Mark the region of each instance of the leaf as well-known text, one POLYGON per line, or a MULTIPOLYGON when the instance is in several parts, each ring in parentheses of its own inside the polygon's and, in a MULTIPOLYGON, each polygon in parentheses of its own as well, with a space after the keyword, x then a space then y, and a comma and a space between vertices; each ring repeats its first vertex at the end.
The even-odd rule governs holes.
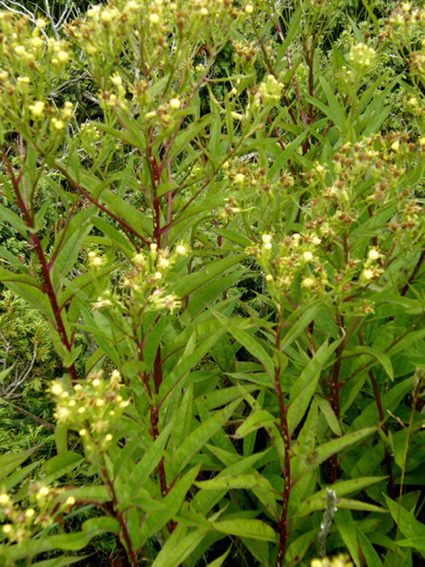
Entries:
POLYGON ((315 392, 318 381, 325 366, 329 358, 335 351, 343 339, 332 342, 330 346, 327 341, 322 344, 301 374, 295 381, 290 391, 290 402, 287 417, 291 437, 299 423, 303 418, 306 411, 315 392))
POLYGON ((356 355, 368 354, 376 359, 382 366, 389 377, 393 382, 394 378, 394 373, 392 363, 390 357, 384 353, 372 348, 364 346, 357 346, 345 351, 345 355, 358 354, 356 355))
POLYGON ((260 410, 251 414, 244 422, 236 431, 234 435, 235 439, 241 439, 260 428, 276 423, 276 418, 266 410, 260 410))
POLYGON ((360 559, 359 555, 357 538, 356 527, 351 514, 350 510, 338 510, 334 517, 334 521, 349 552, 356 566, 356 567, 360 567, 360 559))
POLYGON ((80 555, 76 557, 70 557, 64 556, 56 557, 52 559, 44 560, 36 563, 32 563, 32 567, 65 567, 72 564, 82 561, 90 556, 80 555))
POLYGON ((301 476, 307 472, 315 468, 326 460, 332 455, 336 453, 339 453, 344 449, 354 444, 378 431, 378 427, 369 427, 346 434, 342 437, 330 441, 316 448, 312 454, 306 460, 308 466, 304 470, 301 476))
POLYGON ((171 520, 176 516, 180 508, 186 497, 187 493, 191 487, 199 472, 200 464, 190 470, 174 484, 173 488, 168 493, 161 501, 162 510, 152 513, 147 517, 140 530, 139 541, 138 547, 142 546, 148 539, 158 532, 171 520))
POLYGON ((201 543, 207 533, 205 530, 201 529, 194 530, 187 533, 187 528, 179 525, 168 540, 165 545, 156 558, 151 567, 179 567, 201 543))
POLYGON ((246 254, 237 254, 209 263, 206 267, 188 275, 175 284, 169 286, 169 292, 175 292, 182 299, 217 276, 222 275, 230 268, 239 263, 246 258, 246 254))
POLYGON ((20 217, 20 216, 8 208, 7 208, 0 204, 0 219, 7 222, 9 224, 26 240, 28 239, 28 228, 24 221, 20 217))
MULTIPOLYGON (((331 488, 335 491, 338 499, 340 499, 347 494, 360 491, 367 487, 382 481, 386 479, 386 477, 363 477, 345 481, 341 481, 333 484, 331 488)), ((294 514, 295 517, 301 517, 317 510, 325 510, 327 503, 327 489, 324 488, 302 502, 297 508, 294 514)), ((336 507, 340 507, 338 503, 336 507)))
MULTIPOLYGON (((384 494, 385 499, 390 512, 393 519, 400 531, 406 539, 404 544, 400 545, 410 546, 410 542, 415 543, 419 541, 425 542, 425 525, 417 520, 412 513, 406 510, 402 505, 395 502, 386 495, 384 494)), ((421 545, 417 548, 424 558, 425 556, 425 546, 421 545)))
POLYGON ((164 454, 164 449, 174 425, 174 420, 170 420, 167 425, 149 448, 143 457, 134 468, 131 475, 128 479, 126 486, 126 489, 130 499, 135 496, 139 487, 143 485, 156 468, 164 454))
POLYGON ((277 536, 275 530, 270 526, 260 520, 254 519, 236 519, 232 520, 223 520, 214 522, 214 528, 219 531, 228 535, 233 535, 239 537, 251 538, 266 541, 277 542, 277 536))
POLYGON ((223 564, 230 552, 231 548, 230 546, 229 549, 223 554, 221 556, 214 560, 205 567, 222 567, 223 564))
POLYGON ((0 455, 0 482, 4 479, 13 471, 22 464, 25 460, 36 452, 40 448, 40 444, 34 447, 22 452, 9 454, 0 455))
POLYGON ((30 474, 34 469, 40 465, 41 461, 37 461, 22 468, 11 474, 5 479, 1 481, 1 486, 2 490, 8 491, 18 485, 22 480, 26 478, 30 478, 30 474))
POLYGON ((115 518, 103 516, 91 519, 84 522, 82 531, 63 535, 56 535, 46 538, 47 542, 51 544, 53 548, 69 551, 77 551, 87 546, 87 545, 94 537, 103 533, 120 533, 120 524, 115 518))
POLYGON ((43 468, 46 476, 43 480, 46 484, 50 483, 73 470, 83 463, 84 459, 79 453, 68 451, 70 452, 55 456, 45 463, 43 468))
POLYGON ((317 400, 319 407, 325 418, 330 428, 335 435, 340 436, 343 434, 343 430, 329 401, 318 394, 315 398, 317 400))
POLYGON ((197 365, 212 348, 218 340, 226 331, 226 329, 222 327, 210 337, 205 339, 193 352, 184 352, 176 367, 173 369, 163 381, 160 388, 159 396, 163 397, 177 385, 179 381, 197 365))
POLYGON ((174 467, 176 472, 180 472, 193 456, 199 453, 200 450, 203 446, 229 419, 236 408, 240 404, 240 400, 237 400, 218 412, 204 422, 187 437, 176 452, 174 458, 174 467))
POLYGON ((361 530, 357 525, 357 535, 361 550, 366 561, 366 565, 369 567, 382 567, 382 563, 378 555, 373 546, 365 534, 361 530))
POLYGON ((217 318, 226 328, 229 333, 257 359, 264 367, 268 373, 271 379, 274 375, 274 364, 272 359, 260 343, 260 339, 252 336, 243 329, 242 326, 246 326, 246 320, 231 318, 226 318, 213 309, 213 313, 217 318))

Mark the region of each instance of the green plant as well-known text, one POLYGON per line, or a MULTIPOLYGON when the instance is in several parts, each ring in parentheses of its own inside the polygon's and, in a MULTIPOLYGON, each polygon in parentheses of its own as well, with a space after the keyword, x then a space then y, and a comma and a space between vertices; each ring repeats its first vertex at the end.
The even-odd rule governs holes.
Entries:
POLYGON ((66 565, 76 561, 94 537, 109 533, 115 540, 111 561, 133 567, 148 561, 155 567, 238 564, 268 566, 308 564, 315 556, 348 551, 355 565, 411 565, 423 551, 419 492, 425 457, 411 448, 423 438, 419 377, 425 365, 421 349, 425 335, 423 295, 424 215, 419 194, 424 165, 422 40, 425 11, 405 2, 385 21, 376 15, 379 5, 363 1, 365 22, 358 25, 331 1, 298 0, 285 8, 278 2, 151 1, 128 0, 90 7, 85 18, 68 23, 66 37, 45 39, 47 21, 39 19, 34 26, 10 13, 0 14, 1 195, 0 219, 10 227, 8 237, 27 244, 25 258, 0 247, 6 265, 0 268, 2 282, 42 314, 64 368, 63 376, 47 376, 55 406, 57 455, 43 463, 31 463, 14 472, 33 452, 5 456, 0 501, 5 519, 0 557, 5 565, 66 565), (87 112, 64 98, 58 106, 53 95, 75 61, 84 69, 97 110, 87 112), (390 71, 379 72, 380 62, 392 49, 398 58, 390 71), (233 49, 233 66, 226 77, 220 64, 233 49), (404 113, 394 130, 393 108, 404 113), (53 230, 47 230, 46 213, 54 218, 53 230), (37 483, 29 483, 28 474, 37 469, 37 483), (406 535, 411 521, 416 537, 406 535), (68 475, 80 475, 77 487, 68 475), (341 38, 334 46, 329 35, 341 38))

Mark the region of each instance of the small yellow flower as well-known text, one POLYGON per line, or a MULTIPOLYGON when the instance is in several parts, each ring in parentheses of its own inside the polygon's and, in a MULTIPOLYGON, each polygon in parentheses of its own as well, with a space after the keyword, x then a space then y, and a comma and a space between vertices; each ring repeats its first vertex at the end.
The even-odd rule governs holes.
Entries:
POLYGON ((308 262, 312 260, 313 258, 313 254, 311 252, 307 251, 303 253, 303 258, 305 262, 308 262))
POLYGON ((6 505, 10 502, 10 498, 8 494, 3 492, 4 493, 0 493, 0 504, 2 505, 6 505))
POLYGON ((2 526, 3 532, 3 533, 8 534, 10 534, 12 531, 12 525, 10 524, 5 524, 2 526))
POLYGON ((117 72, 115 75, 111 76, 111 82, 117 87, 122 87, 123 81, 122 83, 122 78, 117 72))
POLYGON ((314 278, 308 277, 303 280, 301 285, 306 288, 309 289, 313 288, 315 284, 315 282, 314 278))
POLYGON ((92 380, 92 385, 96 388, 100 386, 101 382, 98 378, 94 378, 96 379, 92 380))
POLYGON ((66 505, 71 506, 73 506, 74 505, 76 501, 75 497, 71 496, 69 496, 66 501, 66 505))
POLYGON ((86 429, 82 429, 79 431, 79 435, 82 437, 86 436, 87 435, 87 431, 86 429))
POLYGON ((50 390, 52 394, 60 396, 59 395, 63 393, 63 388, 61 384, 57 382, 55 382, 52 386, 50 390))
POLYGON ((181 106, 181 101, 177 98, 172 98, 169 103, 171 108, 174 110, 178 110, 181 106))
POLYGON ((26 54, 26 50, 24 46, 23 45, 19 45, 15 47, 15 53, 21 57, 25 55, 26 54))
POLYGON ((52 123, 54 126, 54 128, 60 131, 60 130, 64 129, 65 125, 63 121, 55 118, 52 119, 52 123))
POLYGON ((57 55, 57 59, 62 63, 66 63, 70 58, 70 54, 62 50, 60 51, 59 51, 57 55))
POLYGON ((35 514, 35 510, 32 508, 30 508, 26 510, 25 515, 28 519, 32 518, 35 514))
POLYGON ((244 10, 246 14, 251 15, 253 13, 254 9, 252 5, 251 4, 247 4, 246 6, 245 4, 244 10))
POLYGON ((245 175, 241 173, 237 173, 235 177, 235 181, 237 184, 241 184, 243 183, 245 179, 245 175))
POLYGON ((111 380, 119 382, 121 379, 121 373, 117 370, 115 369, 111 374, 111 380))
POLYGON ((375 261, 381 257, 381 254, 375 249, 371 249, 368 254, 369 261, 370 260, 375 261))
POLYGON ((37 101, 28 107, 31 113, 34 118, 41 118, 43 115, 45 107, 45 105, 44 101, 37 101))
POLYGON ((157 25, 159 23, 160 19, 159 15, 155 13, 151 13, 153 14, 150 14, 149 19, 152 24, 157 25))
POLYGON ((362 273, 363 277, 366 281, 372 280, 374 276, 374 272, 373 271, 369 269, 365 269, 362 273))
POLYGON ((105 440, 108 442, 112 441, 113 437, 112 434, 108 434, 105 436, 105 440))

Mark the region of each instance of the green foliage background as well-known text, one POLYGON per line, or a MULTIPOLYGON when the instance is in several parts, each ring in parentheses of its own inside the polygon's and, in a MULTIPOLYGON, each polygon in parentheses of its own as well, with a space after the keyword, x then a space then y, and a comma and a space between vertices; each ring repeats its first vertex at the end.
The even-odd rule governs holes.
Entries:
POLYGON ((179 567, 330 565, 414 566, 424 563, 424 292, 425 228, 422 205, 425 140, 425 11, 421 2, 307 0, 279 1, 119 0, 94 5, 90 2, 1 3, 0 32, 0 410, 2 450, 0 457, 0 563, 8 567, 84 565, 179 567))

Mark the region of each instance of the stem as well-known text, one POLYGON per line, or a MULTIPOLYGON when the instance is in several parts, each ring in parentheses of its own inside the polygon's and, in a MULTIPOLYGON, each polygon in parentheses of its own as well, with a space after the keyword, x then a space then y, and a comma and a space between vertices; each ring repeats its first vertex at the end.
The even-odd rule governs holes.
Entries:
MULTIPOLYGON (((16 197, 16 202, 24 218, 27 225, 31 230, 30 242, 36 250, 40 265, 44 282, 43 289, 47 295, 52 308, 55 321, 55 329, 58 333, 63 344, 69 353, 72 351, 72 343, 68 338, 66 331, 65 326, 50 275, 50 268, 41 243, 37 233, 33 232, 35 227, 34 220, 21 194, 20 187, 20 182, 23 176, 15 177, 11 163, 2 148, 1 153, 11 179, 16 197)), ((73 382, 78 381, 78 373, 73 362, 69 368, 68 367, 73 382)))
POLYGON ((118 512, 118 505, 119 505, 113 482, 109 477, 107 470, 104 453, 102 455, 103 466, 101 468, 101 473, 109 493, 112 498, 112 509, 111 511, 118 521, 121 527, 122 533, 122 537, 126 545, 126 548, 123 544, 120 537, 121 558, 124 560, 124 566, 138 567, 138 563, 135 551, 134 552, 126 521, 122 512, 118 512))
MULTIPOLYGON (((372 370, 368 372, 372 385, 376 402, 382 425, 382 430, 385 436, 388 438, 388 432, 385 420, 386 418, 384 412, 380 395, 379 387, 377 383, 372 370)), ((386 467, 389 479, 388 480, 388 488, 392 499, 396 498, 395 497, 394 488, 394 479, 392 471, 391 456, 388 447, 385 447, 385 455, 386 467)))
MULTIPOLYGON (((290 454, 291 442, 287 418, 287 410, 280 382, 280 359, 275 367, 274 386, 278 397, 280 418, 280 426, 283 437, 285 452, 285 463, 284 476, 285 484, 283 493, 282 510, 279 524, 280 530, 280 536, 279 549, 277 559, 277 567, 282 567, 288 538, 288 512, 291 489, 291 471, 290 454)), ((280 309, 279 318, 275 338, 277 351, 280 352, 280 337, 283 326, 283 309, 280 309)))
POLYGON ((422 265, 425 259, 425 251, 422 251, 422 252, 414 269, 412 273, 407 282, 403 288, 400 293, 403 297, 407 292, 410 286, 414 280, 422 265))

